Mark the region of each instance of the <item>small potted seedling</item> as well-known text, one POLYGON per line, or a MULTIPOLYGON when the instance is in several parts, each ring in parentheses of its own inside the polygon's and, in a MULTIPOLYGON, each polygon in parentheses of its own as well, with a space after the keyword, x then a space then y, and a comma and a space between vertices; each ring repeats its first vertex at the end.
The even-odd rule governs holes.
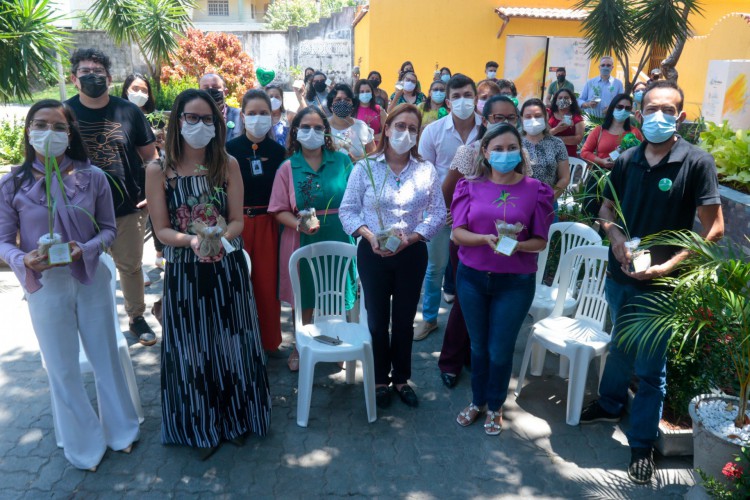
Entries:
POLYGON ((45 158, 45 192, 48 217, 48 233, 42 235, 38 241, 38 253, 47 258, 49 265, 58 265, 71 263, 72 261, 69 244, 63 242, 60 234, 54 232, 55 217, 57 204, 52 189, 53 178, 57 180, 60 189, 63 197, 65 197, 64 185, 56 158, 47 155, 45 158))
POLYGON ((398 249, 402 242, 399 231, 393 227, 385 228, 381 211, 381 199, 388 176, 389 170, 386 170, 382 184, 379 188, 376 184, 373 171, 368 157, 364 158, 366 171, 368 178, 373 189, 375 201, 375 210, 378 220, 379 229, 374 232, 378 243, 379 250, 387 250, 394 252, 398 249))
POLYGON ((302 209, 298 210, 299 223, 301 228, 308 232, 316 229, 320 227, 320 222, 318 218, 314 207, 315 201, 315 191, 320 191, 320 186, 312 174, 308 174, 305 180, 299 183, 299 190, 302 195, 302 209))
POLYGON ((641 239, 637 237, 634 237, 625 242, 625 246, 630 252, 632 256, 629 266, 629 271, 635 273, 642 272, 648 269, 651 265, 651 255, 649 250, 637 250, 641 243, 641 239))
POLYGON ((226 249, 226 244, 223 237, 227 229, 227 223, 223 217, 216 208, 215 202, 219 201, 217 197, 223 190, 218 187, 214 187, 214 193, 210 197, 207 203, 193 207, 192 215, 193 219, 191 226, 193 232, 201 238, 199 249, 199 253, 200 257, 207 258, 215 257, 221 253, 222 249, 226 249))
POLYGON ((496 219, 495 225, 498 236, 498 241, 494 250, 503 255, 509 256, 512 255, 518 243, 517 238, 518 234, 523 230, 524 226, 522 223, 518 222, 512 224, 506 221, 507 206, 516 206, 511 200, 516 199, 516 197, 512 197, 509 192, 502 190, 500 195, 495 201, 496 206, 503 209, 503 219, 496 219))

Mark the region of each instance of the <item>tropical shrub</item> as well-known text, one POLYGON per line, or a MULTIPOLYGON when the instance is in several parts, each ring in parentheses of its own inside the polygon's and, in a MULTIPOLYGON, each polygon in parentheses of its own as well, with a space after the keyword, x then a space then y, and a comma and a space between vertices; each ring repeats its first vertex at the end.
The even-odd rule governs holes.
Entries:
POLYGON ((198 81, 196 77, 190 76, 184 76, 182 77, 174 76, 171 78, 162 82, 161 89, 156 91, 155 96, 155 105, 157 110, 161 110, 168 111, 172 109, 175 100, 179 94, 185 90, 198 88, 198 81))
POLYGON ((24 159, 23 136, 24 124, 23 120, 18 119, 0 122, 0 164, 11 165, 16 165, 21 163, 24 159))
POLYGON ((718 173, 721 181, 746 192, 750 192, 750 133, 744 129, 732 130, 726 120, 720 126, 710 122, 705 122, 706 130, 700 134, 699 146, 712 155, 716 163, 718 173))
POLYGON ((242 46, 238 37, 231 34, 214 32, 204 33, 196 29, 190 29, 184 38, 180 40, 178 49, 171 59, 171 64, 162 68, 161 80, 162 84, 190 77, 197 79, 207 73, 217 73, 223 77, 230 94, 240 100, 247 90, 254 87, 256 81, 253 61, 249 55, 242 50, 242 46))

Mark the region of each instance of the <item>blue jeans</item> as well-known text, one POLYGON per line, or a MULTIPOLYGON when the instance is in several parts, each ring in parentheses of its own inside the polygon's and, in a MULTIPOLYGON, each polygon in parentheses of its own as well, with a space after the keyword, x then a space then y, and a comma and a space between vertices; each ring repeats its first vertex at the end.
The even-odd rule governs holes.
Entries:
POLYGON ((425 321, 435 323, 437 318, 441 301, 443 279, 449 259, 450 226, 445 226, 427 243, 428 253, 428 263, 424 281, 424 290, 422 314, 425 321))
POLYGON ((504 274, 483 272, 459 263, 456 282, 458 294, 471 342, 471 365, 472 402, 480 407, 486 404, 491 411, 498 411, 506 399, 511 375, 514 350, 517 337, 521 326, 531 306, 535 291, 535 274, 504 274))
POLYGON ((627 391, 633 372, 638 379, 638 390, 631 406, 630 427, 626 434, 630 447, 651 448, 658 435, 658 423, 661 416, 663 399, 666 392, 666 338, 654 347, 649 343, 626 350, 625 346, 618 346, 618 320, 625 314, 638 313, 643 307, 643 297, 648 291, 631 285, 617 283, 613 279, 608 279, 605 286, 606 297, 609 304, 613 330, 612 338, 603 376, 599 389, 600 396, 599 404, 607 412, 620 414, 624 409, 627 402, 627 391))

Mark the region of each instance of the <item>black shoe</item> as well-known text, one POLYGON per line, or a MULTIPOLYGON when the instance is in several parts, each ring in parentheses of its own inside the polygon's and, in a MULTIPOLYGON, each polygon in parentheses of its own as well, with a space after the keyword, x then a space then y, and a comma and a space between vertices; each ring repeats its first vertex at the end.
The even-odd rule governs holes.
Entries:
POLYGON ((631 448, 631 460, 627 472, 629 477, 634 483, 642 485, 650 483, 655 469, 655 465, 651 448, 631 448))
POLYGON ((130 322, 130 331, 139 338, 139 343, 145 346, 153 346, 157 341, 155 333, 153 331, 142 316, 138 316, 130 322))
POLYGON ((206 461, 218 451, 221 445, 220 443, 219 445, 212 447, 203 448, 199 448, 199 452, 200 460, 202 461, 206 461))
POLYGON ((446 373, 441 373, 441 379, 443 383, 447 388, 451 388, 451 389, 455 387, 457 383, 457 376, 452 374, 446 373))
POLYGON ((418 399, 416 394, 412 388, 408 384, 404 384, 399 391, 397 388, 396 391, 401 399, 407 406, 414 407, 418 407, 418 399))
POLYGON ((386 386, 381 386, 376 388, 376 404, 378 408, 385 409, 391 406, 391 391, 390 387, 386 386))
POLYGON ((599 405, 598 400, 594 400, 587 405, 582 411, 580 418, 580 424, 587 424, 597 422, 619 422, 622 417, 618 414, 610 413, 606 411, 599 405))

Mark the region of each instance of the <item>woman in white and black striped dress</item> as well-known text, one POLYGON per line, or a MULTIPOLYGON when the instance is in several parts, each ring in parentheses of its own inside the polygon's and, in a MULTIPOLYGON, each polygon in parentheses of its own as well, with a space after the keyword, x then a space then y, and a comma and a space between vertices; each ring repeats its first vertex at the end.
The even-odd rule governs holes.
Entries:
POLYGON ((242 442, 249 432, 264 436, 269 428, 271 403, 254 299, 247 265, 241 250, 243 184, 237 161, 225 153, 224 144, 226 129, 222 115, 207 93, 197 90, 187 90, 178 96, 172 111, 166 139, 165 157, 162 163, 148 165, 146 187, 149 210, 157 236, 165 243, 164 322, 161 368, 162 394, 162 443, 179 444, 200 448, 204 459, 209 457, 223 441, 242 442), (227 253, 223 248, 215 257, 200 257, 201 237, 195 234, 193 224, 198 220, 212 227, 220 214, 226 221, 225 238, 238 250, 227 253))

